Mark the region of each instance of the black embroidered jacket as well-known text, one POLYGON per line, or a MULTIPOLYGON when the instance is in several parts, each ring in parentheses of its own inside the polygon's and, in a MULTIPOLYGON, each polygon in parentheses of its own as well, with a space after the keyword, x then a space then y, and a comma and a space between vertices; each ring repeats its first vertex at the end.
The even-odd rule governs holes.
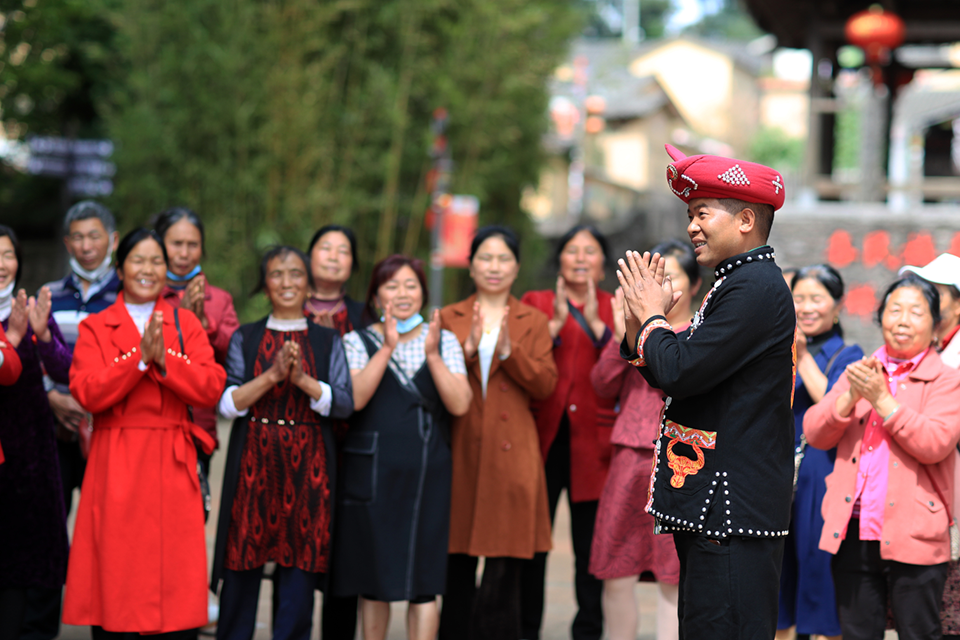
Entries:
MULTIPOLYGON (((791 408, 795 371, 794 338, 796 319, 792 297, 769 245, 733 257, 716 266, 716 281, 688 330, 677 334, 667 330, 652 330, 642 347, 646 366, 640 368, 642 375, 668 397, 656 447, 657 461, 647 511, 656 517, 662 532, 688 531, 719 539, 734 534, 750 537, 778 537, 787 535, 792 494, 794 458, 794 422, 791 408)), ((636 359, 635 345, 621 344, 621 356, 636 359)))

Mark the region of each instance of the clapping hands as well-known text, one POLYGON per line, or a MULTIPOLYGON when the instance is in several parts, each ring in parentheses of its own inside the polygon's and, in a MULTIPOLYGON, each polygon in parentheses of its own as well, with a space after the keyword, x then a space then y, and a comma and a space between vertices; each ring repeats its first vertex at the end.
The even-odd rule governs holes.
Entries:
POLYGON ((9 343, 16 348, 27 332, 27 326, 31 328, 38 341, 48 343, 53 338, 49 328, 49 321, 51 309, 51 293, 48 287, 43 287, 36 297, 28 297, 24 289, 20 290, 12 302, 12 307, 8 325, 7 335, 9 343))
POLYGON ((625 260, 619 259, 617 274, 624 296, 625 308, 629 313, 629 317, 625 317, 626 334, 632 338, 637 334, 644 323, 651 317, 658 315, 666 316, 682 295, 682 291, 674 291, 672 281, 665 277, 665 259, 658 254, 645 253, 641 256, 637 251, 627 251, 625 260))
POLYGON ((192 311, 201 322, 202 326, 207 330, 208 322, 205 313, 204 306, 206 281, 204 276, 201 274, 189 282, 185 289, 183 297, 181 301, 180 307, 192 311))
POLYGON ((440 328, 441 325, 439 309, 435 309, 432 314, 428 327, 424 345, 424 350, 427 356, 435 355, 439 357, 439 348, 441 335, 440 328))
POLYGON ((287 341, 282 346, 279 352, 275 357, 272 365, 268 372, 270 373, 272 382, 278 384, 289 377, 294 384, 304 375, 302 368, 299 343, 287 341))
POLYGON ((850 391, 854 402, 862 397, 875 406, 884 398, 892 395, 887 384, 887 377, 882 365, 876 357, 870 356, 846 366, 845 374, 850 384, 850 391))
POLYGON ((164 342, 163 329, 163 313, 160 311, 154 311, 144 330, 140 345, 141 355, 141 360, 146 366, 152 362, 156 364, 161 370, 165 370, 165 355, 166 351, 164 342))
POLYGON ((13 298, 12 303, 11 315, 9 316, 8 327, 6 331, 8 342, 15 348, 17 348, 27 332, 29 322, 28 303, 28 299, 25 290, 21 289, 17 295, 13 298))

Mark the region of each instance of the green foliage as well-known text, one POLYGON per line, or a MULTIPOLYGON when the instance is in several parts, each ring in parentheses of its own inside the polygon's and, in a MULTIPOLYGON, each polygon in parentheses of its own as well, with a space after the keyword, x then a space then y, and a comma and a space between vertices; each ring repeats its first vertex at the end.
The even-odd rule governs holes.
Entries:
MULTIPOLYGON (((584 16, 585 24, 582 35, 587 38, 622 38, 622 31, 618 28, 615 32, 611 27, 605 14, 611 11, 617 18, 623 18, 623 0, 581 0, 581 10, 584 16)), ((656 39, 664 36, 667 22, 676 8, 673 0, 639 0, 640 25, 645 39, 656 39)))
MULTIPOLYGON (((91 4, 83 0, 0 0, 0 122, 9 137, 23 139, 29 134, 98 137, 103 133, 95 104, 107 80, 106 62, 110 55, 112 29, 91 4)), ((19 230, 30 236, 58 223, 63 210, 58 180, 25 175, 8 166, 0 165, 0 209, 6 222, 16 222, 19 230)))
POLYGON ((799 171, 803 162, 804 144, 803 139, 791 137, 778 127, 763 127, 755 135, 751 143, 749 152, 751 160, 777 169, 782 172, 799 171))
POLYGON ((856 169, 860 167, 860 147, 861 113, 858 105, 854 103, 846 106, 837 113, 834 130, 835 137, 834 148, 834 169, 845 170, 856 169))
POLYGON ((640 5, 640 22, 646 39, 655 39, 662 38, 665 34, 666 25, 675 9, 673 0, 641 0, 640 5))
MULTIPOLYGON (((159 3, 154 0, 41 0, 38 8, 69 52, 83 51, 92 66, 74 74, 36 63, 37 77, 0 78, 8 94, 26 92, 36 105, 50 86, 62 87, 63 96, 77 92, 97 107, 78 132, 84 135, 105 134, 116 142, 116 191, 110 201, 124 230, 147 222, 154 213, 175 204, 190 206, 205 219, 208 254, 203 263, 211 281, 232 291, 245 321, 263 312, 263 302, 243 296, 254 285, 258 256, 264 247, 281 241, 303 247, 316 228, 331 221, 354 226, 360 242, 361 270, 351 283, 355 294, 363 291, 373 261, 403 249, 426 258, 429 239, 422 220, 429 198, 422 184, 429 166, 430 118, 435 107, 445 106, 450 112, 449 140, 454 161, 452 191, 477 195, 481 202, 481 224, 506 221, 525 235, 524 259, 532 266, 546 251, 519 205, 521 188, 536 182, 542 157, 541 138, 547 127, 546 79, 564 56, 568 40, 580 30, 582 16, 577 3, 546 0, 216 0, 159 3), (73 35, 80 25, 96 30, 73 35)), ((26 129, 66 134, 65 120, 40 109, 26 129)), ((15 36, 31 43, 28 59, 49 47, 40 47, 39 30, 20 29, 15 36)), ((457 272, 448 281, 446 301, 463 294, 467 278, 457 272)), ((14 102, 0 96, 4 110, 14 102)))
MULTIPOLYGON (((726 40, 744 42, 752 40, 764 34, 757 26, 742 4, 742 0, 716 0, 710 4, 717 7, 715 10, 705 13, 699 21, 687 27, 684 31, 690 34, 709 39, 726 40)), ((700 0, 701 4, 705 4, 704 0, 700 0)))
POLYGON ((68 129, 75 135, 97 135, 97 119, 94 104, 97 91, 93 78, 104 77, 104 65, 112 31, 101 16, 85 0, 0 0, 0 101, 4 127, 10 135, 17 136, 28 131, 41 134, 58 133, 68 129))

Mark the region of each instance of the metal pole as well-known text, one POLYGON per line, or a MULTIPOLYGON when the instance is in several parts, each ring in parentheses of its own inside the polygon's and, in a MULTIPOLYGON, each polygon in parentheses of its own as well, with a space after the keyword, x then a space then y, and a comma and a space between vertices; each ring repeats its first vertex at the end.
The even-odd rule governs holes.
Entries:
POLYGON ((433 214, 433 224, 431 236, 431 248, 429 285, 431 293, 431 311, 442 307, 443 293, 443 265, 441 253, 441 245, 443 218, 446 202, 449 198, 449 185, 452 162, 446 135, 446 130, 448 114, 446 108, 439 108, 434 111, 432 125, 434 137, 431 154, 434 160, 434 176, 431 197, 431 210, 433 214))

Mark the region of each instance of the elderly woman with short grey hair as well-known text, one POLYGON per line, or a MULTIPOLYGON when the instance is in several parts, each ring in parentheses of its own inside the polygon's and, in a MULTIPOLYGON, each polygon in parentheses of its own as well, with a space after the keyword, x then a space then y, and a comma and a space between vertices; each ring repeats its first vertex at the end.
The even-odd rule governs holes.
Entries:
POLYGON ((952 455, 960 435, 960 373, 944 364, 932 346, 940 318, 939 294, 932 284, 910 274, 892 283, 883 296, 877 316, 885 344, 871 355, 847 366, 843 378, 804 416, 803 429, 811 446, 821 449, 837 448, 834 470, 826 479, 827 490, 822 507, 824 522, 819 548, 834 554, 832 568, 843 638, 882 638, 885 632, 886 604, 890 601, 898 635, 900 639, 941 638, 940 603, 951 550, 949 527, 952 520, 953 479, 956 455, 952 455))

